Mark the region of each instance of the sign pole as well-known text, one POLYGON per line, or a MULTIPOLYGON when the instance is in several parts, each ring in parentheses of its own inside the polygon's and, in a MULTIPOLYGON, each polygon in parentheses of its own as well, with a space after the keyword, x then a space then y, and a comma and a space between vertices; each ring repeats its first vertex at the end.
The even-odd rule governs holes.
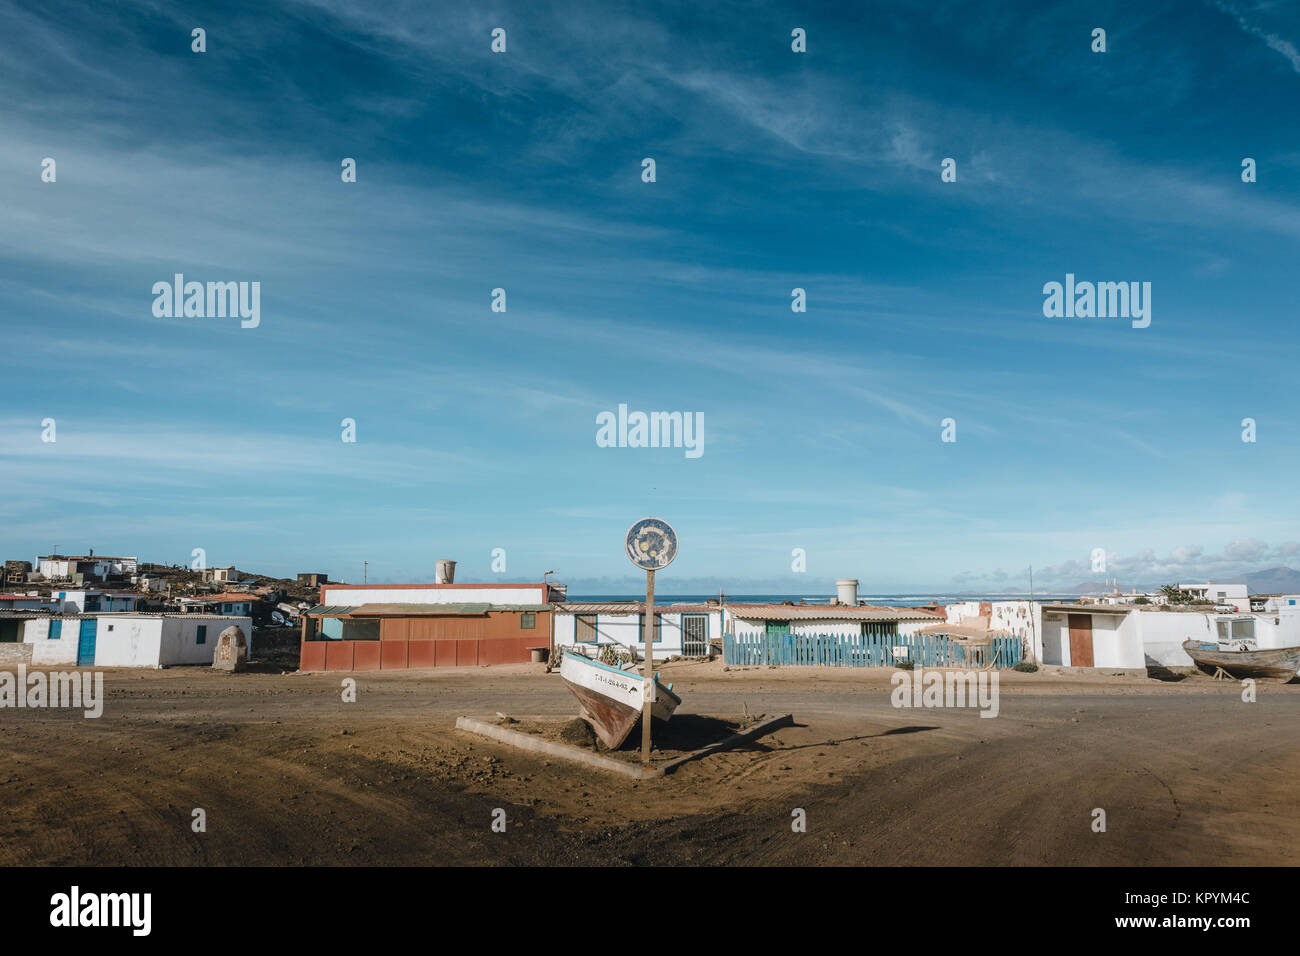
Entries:
POLYGON ((651 569, 646 571, 647 583, 647 591, 645 611, 644 656, 645 693, 642 716, 642 762, 646 765, 650 765, 652 698, 654 692, 653 649, 654 617, 654 589, 655 571, 651 569))

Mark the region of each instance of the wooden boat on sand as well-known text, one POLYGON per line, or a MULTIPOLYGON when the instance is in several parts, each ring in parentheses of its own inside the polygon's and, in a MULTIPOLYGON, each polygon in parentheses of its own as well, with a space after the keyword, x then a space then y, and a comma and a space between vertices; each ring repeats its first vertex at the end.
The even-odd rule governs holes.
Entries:
POLYGON ((1233 644, 1243 649, 1230 649, 1217 643, 1189 639, 1183 642, 1183 648, 1199 669, 1212 676, 1217 676, 1220 671, 1235 679, 1253 678, 1259 680, 1290 681, 1300 670, 1300 646, 1260 649, 1251 646, 1245 642, 1238 641, 1233 644))
MULTIPOLYGON (((582 716, 590 723, 601 742, 609 749, 616 749, 623 743, 641 716, 645 691, 645 680, 643 675, 613 667, 587 658, 575 652, 564 651, 560 669, 562 679, 578 699, 582 709, 582 716)), ((666 722, 682 700, 672 691, 672 684, 663 684, 656 673, 653 680, 652 716, 666 722)))

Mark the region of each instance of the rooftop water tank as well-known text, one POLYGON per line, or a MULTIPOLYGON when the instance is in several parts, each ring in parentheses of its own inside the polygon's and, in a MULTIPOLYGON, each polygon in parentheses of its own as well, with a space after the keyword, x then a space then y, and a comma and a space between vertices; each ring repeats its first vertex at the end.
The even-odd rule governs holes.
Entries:
POLYGON ((838 603, 852 606, 857 604, 857 599, 858 579, 838 579, 836 582, 837 597, 838 603))
POLYGON ((455 560, 441 559, 436 562, 436 584, 453 584, 456 564, 455 560))

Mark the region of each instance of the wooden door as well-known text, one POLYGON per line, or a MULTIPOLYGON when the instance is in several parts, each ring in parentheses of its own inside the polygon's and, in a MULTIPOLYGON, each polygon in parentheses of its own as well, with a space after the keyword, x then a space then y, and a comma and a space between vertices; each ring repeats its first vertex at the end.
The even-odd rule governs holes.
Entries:
POLYGON ((1070 666, 1090 667, 1094 666, 1092 629, 1092 616, 1088 614, 1070 614, 1068 618, 1070 657, 1070 666))

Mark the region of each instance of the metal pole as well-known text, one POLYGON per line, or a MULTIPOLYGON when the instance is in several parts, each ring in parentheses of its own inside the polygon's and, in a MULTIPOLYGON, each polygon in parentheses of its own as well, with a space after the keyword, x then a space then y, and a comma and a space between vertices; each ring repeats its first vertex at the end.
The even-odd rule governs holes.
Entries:
POLYGON ((644 656, 645 696, 643 702, 642 725, 642 762, 647 766, 650 762, 651 738, 651 718, 652 706, 651 699, 654 677, 652 653, 652 647, 654 624, 654 570, 647 570, 647 587, 644 642, 644 656))

